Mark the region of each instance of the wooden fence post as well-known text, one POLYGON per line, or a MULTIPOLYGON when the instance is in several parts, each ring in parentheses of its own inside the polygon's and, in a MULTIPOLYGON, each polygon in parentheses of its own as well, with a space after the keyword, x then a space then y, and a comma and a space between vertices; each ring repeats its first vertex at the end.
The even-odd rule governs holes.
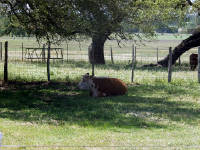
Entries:
MULTIPOLYGON (((92 76, 96 75, 94 73, 94 50, 92 53, 93 57, 92 55, 93 58, 92 59, 92 76)), ((88 50, 88 52, 90 52, 92 48, 92 45, 89 45, 88 50)))
POLYGON ((63 57, 63 49, 62 47, 61 52, 62 64, 64 62, 63 57))
POLYGON ((68 61, 68 42, 67 44, 67 63, 68 61))
POLYGON ((168 67, 168 83, 172 82, 171 81, 172 75, 172 47, 170 47, 169 50, 169 54, 168 67))
POLYGON ((8 82, 8 41, 6 41, 5 44, 5 56, 4 69, 4 81, 5 83, 8 82))
POLYGON ((178 58, 179 66, 181 66, 181 58, 180 57, 178 58))
POLYGON ((45 44, 43 44, 42 53, 42 62, 45 62, 45 44))
POLYGON ((157 47, 157 64, 158 62, 158 56, 159 58, 158 54, 159 56, 158 51, 159 49, 157 47))
POLYGON ((131 80, 132 84, 134 80, 134 72, 135 58, 135 49, 133 48, 135 48, 133 44, 132 49, 132 69, 131 80))
POLYGON ((22 41, 22 62, 24 57, 23 55, 24 53, 24 48, 23 43, 22 41))
POLYGON ((137 51, 137 47, 135 45, 135 51, 134 55, 135 57, 134 62, 136 62, 137 51))
POLYGON ((112 47, 110 48, 111 60, 112 64, 114 64, 113 56, 112 47))
POLYGON ((198 81, 200 84, 200 47, 198 47, 198 81))
POLYGON ((1 41, 0 44, 0 60, 2 60, 3 55, 2 57, 3 46, 1 41))
POLYGON ((47 71, 48 83, 50 80, 50 56, 51 58, 50 53, 50 45, 51 47, 50 42, 48 42, 48 48, 47 61, 47 71))
POLYGON ((79 40, 78 44, 79 42, 79 48, 81 52, 81 44, 79 40))

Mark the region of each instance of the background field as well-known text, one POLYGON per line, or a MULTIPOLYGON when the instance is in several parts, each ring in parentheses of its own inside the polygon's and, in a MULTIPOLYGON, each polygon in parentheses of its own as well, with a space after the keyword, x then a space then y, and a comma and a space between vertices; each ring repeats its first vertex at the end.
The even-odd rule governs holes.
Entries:
MULTIPOLYGON (((64 61, 51 61, 51 73, 52 83, 46 84, 46 64, 38 60, 32 61, 21 61, 21 43, 28 46, 38 46, 33 39, 16 39, 2 38, 1 41, 9 40, 9 49, 12 53, 9 63, 9 78, 11 82, 6 86, 0 86, 0 130, 3 134, 2 145, 15 145, 16 149, 36 149, 32 145, 41 146, 48 146, 37 149, 67 149, 94 150, 111 149, 115 150, 144 149, 150 150, 161 149, 200 149, 200 144, 199 140, 200 130, 199 124, 200 122, 200 88, 197 79, 197 71, 190 71, 188 64, 188 56, 191 52, 182 56, 183 62, 181 67, 177 65, 173 67, 172 82, 167 84, 167 68, 145 68, 141 67, 143 64, 156 62, 156 51, 154 48, 160 47, 166 48, 159 56, 167 54, 167 47, 171 46, 175 46, 188 35, 184 35, 177 39, 171 35, 159 36, 156 41, 148 42, 144 50, 138 48, 137 55, 138 62, 135 71, 134 83, 130 83, 131 73, 130 63, 127 58, 124 60, 114 58, 115 64, 112 64, 108 56, 106 65, 95 65, 95 74, 98 76, 105 76, 116 77, 121 79, 128 84, 128 93, 124 96, 100 98, 95 98, 89 97, 88 91, 81 91, 77 88, 77 84, 80 80, 82 75, 91 71, 91 66, 86 59, 74 59, 82 53, 87 54, 87 48, 91 41, 81 42, 81 51, 77 42, 73 42, 69 43, 69 51, 76 54, 67 61, 64 55, 64 61), (19 58, 16 57, 19 51, 19 58)), ((112 45, 114 54, 120 57, 124 54, 131 56, 131 50, 132 42, 129 41, 126 46, 120 49, 114 41, 106 43, 105 50, 108 46, 108 55, 110 46, 112 45)), ((3 79, 3 61, 0 64, 0 78, 3 79)), ((60 46, 65 48, 65 44, 60 46)), ((196 52, 195 48, 192 52, 196 52)))
MULTIPOLYGON (((137 63, 135 71, 135 81, 138 82, 142 81, 144 79, 167 79, 167 69, 157 68, 141 68, 142 65, 157 62, 157 47, 158 49, 158 60, 163 59, 168 53, 169 46, 173 47, 177 46, 182 40, 190 35, 181 35, 165 34, 163 35, 159 35, 156 39, 149 41, 145 41, 142 43, 137 42, 134 44, 133 41, 122 41, 120 45, 121 47, 118 46, 116 41, 107 41, 105 45, 105 58, 107 62, 107 66, 99 66, 103 71, 95 71, 95 75, 99 75, 117 77, 130 82, 130 72, 131 66, 130 66, 132 54, 132 47, 133 43, 136 47, 136 59, 137 63), (110 50, 112 46, 114 61, 115 65, 111 64, 110 50), (118 73, 117 68, 123 69, 121 74, 118 73)), ((31 81, 34 80, 38 80, 42 81, 47 80, 46 71, 46 64, 42 63, 42 59, 27 59, 27 54, 25 56, 26 48, 35 47, 43 47, 42 41, 39 46, 34 38, 11 38, 5 37, 0 39, 3 42, 8 40, 9 44, 9 79, 14 80, 27 80, 31 81), (24 57, 22 62, 22 42, 23 44, 24 53, 23 55, 24 57)), ((59 45, 52 45, 52 47, 59 47, 63 48, 63 61, 59 60, 51 60, 51 78, 54 80, 64 80, 67 78, 79 78, 81 74, 85 74, 87 72, 91 72, 91 67, 88 63, 88 47, 92 41, 87 40, 79 42, 76 41, 64 42, 59 45), (73 70, 69 70, 71 66, 77 67, 73 70)), ((181 78, 185 80, 197 80, 197 73, 189 70, 189 55, 192 53, 197 53, 197 47, 184 54, 181 58, 181 62, 182 66, 174 66, 173 79, 175 80, 181 78)), ((3 61, 0 61, 0 80, 3 76, 3 61)), ((56 53, 52 52, 50 57, 56 57, 56 53)), ((40 55, 41 51, 36 52, 40 55)), ((59 52, 59 58, 61 55, 59 52)), ((36 55, 32 56, 36 58, 36 55)))

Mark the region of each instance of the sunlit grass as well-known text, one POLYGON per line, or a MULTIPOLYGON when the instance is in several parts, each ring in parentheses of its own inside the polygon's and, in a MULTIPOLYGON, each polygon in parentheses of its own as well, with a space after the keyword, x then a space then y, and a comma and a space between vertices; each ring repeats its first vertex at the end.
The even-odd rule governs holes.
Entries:
MULTIPOLYGON (((9 62, 8 69, 9 80, 38 81, 47 81, 47 74, 46 63, 36 62, 30 62, 12 61, 14 62, 9 62)), ((63 62, 54 62, 56 63, 51 62, 50 67, 50 71, 51 79, 55 81, 80 80, 81 76, 87 72, 92 73, 92 66, 88 62, 82 61, 65 61, 63 62)), ((123 80, 128 83, 131 81, 131 66, 128 61, 119 61, 114 64, 108 61, 106 65, 95 65, 95 76, 106 76, 119 78, 123 80)), ((146 81, 154 81, 158 79, 167 80, 168 76, 167 68, 152 67, 146 68, 141 66, 144 65, 138 62, 134 71, 134 81, 137 82, 142 83, 146 81)), ((188 82, 190 81, 197 82, 197 71, 190 71, 190 67, 186 64, 182 66, 173 66, 172 80, 176 82, 180 80, 183 81, 188 82)), ((0 63, 0 75, 1 73, 0 79, 3 79, 3 63, 0 63)))

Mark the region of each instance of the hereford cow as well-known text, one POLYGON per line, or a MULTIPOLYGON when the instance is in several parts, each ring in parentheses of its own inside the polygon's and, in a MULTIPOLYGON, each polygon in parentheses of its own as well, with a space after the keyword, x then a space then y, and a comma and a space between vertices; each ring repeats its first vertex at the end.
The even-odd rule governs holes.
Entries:
POLYGON ((90 76, 88 72, 87 74, 84 75, 82 79, 79 83, 78 85, 79 89, 85 90, 89 90, 90 92, 90 96, 97 97, 113 96, 118 95, 124 95, 127 91, 127 85, 125 83, 118 79, 117 78, 101 77, 90 76))
POLYGON ((198 63, 198 54, 191 54, 190 57, 190 66, 191 70, 195 70, 196 67, 198 63))

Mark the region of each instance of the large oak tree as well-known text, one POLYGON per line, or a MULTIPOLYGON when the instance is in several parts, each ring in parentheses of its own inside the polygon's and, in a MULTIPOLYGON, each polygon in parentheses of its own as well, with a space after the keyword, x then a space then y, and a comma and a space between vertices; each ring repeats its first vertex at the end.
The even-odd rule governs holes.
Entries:
POLYGON ((92 48, 89 52, 89 58, 91 63, 101 64, 105 64, 104 55, 104 43, 109 39, 114 39, 118 41, 123 40, 141 37, 141 34, 129 34, 125 32, 124 25, 137 28, 145 37, 150 37, 154 35, 154 31, 157 25, 166 24, 174 20, 181 20, 186 12, 188 3, 184 0, 1 0, 1 9, 8 14, 13 22, 18 22, 28 33, 36 35, 37 39, 45 38, 50 41, 58 41, 64 39, 73 39, 80 35, 85 35, 92 38, 92 42, 91 44, 92 48))

